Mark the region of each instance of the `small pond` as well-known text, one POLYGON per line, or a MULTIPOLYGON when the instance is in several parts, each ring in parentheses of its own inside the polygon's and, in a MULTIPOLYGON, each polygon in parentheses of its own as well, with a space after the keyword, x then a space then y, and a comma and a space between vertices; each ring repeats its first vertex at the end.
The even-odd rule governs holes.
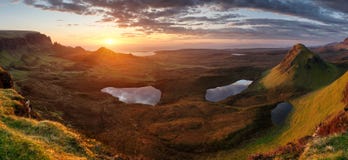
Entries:
POLYGON ((276 125, 280 125, 284 124, 285 121, 288 116, 288 114, 292 111, 292 107, 293 108, 291 104, 286 102, 282 102, 284 103, 280 103, 271 111, 271 115, 272 123, 276 125))
POLYGON ((121 88, 107 87, 102 89, 101 92, 107 93, 117 98, 121 101, 128 104, 142 104, 155 106, 160 100, 161 98, 161 91, 151 86, 145 86, 147 87, 131 88, 121 88))
POLYGON ((247 54, 234 53, 230 55, 235 56, 243 56, 247 54))
POLYGON ((217 87, 215 88, 207 89, 205 97, 206 100, 212 102, 217 102, 226 99, 227 97, 235 95, 240 93, 246 89, 248 88, 248 86, 254 81, 246 80, 239 80, 229 85, 217 87))

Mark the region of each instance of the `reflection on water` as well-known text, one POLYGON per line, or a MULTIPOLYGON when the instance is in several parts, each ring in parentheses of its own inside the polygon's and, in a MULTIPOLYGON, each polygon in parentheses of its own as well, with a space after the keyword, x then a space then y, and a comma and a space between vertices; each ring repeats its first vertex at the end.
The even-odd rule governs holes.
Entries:
POLYGON ((284 102, 283 103, 279 103, 271 112, 271 115, 272 123, 276 125, 280 125, 284 123, 288 115, 291 111, 292 109, 292 105, 290 103, 284 102))
POLYGON ((151 51, 134 51, 130 53, 132 54, 132 55, 141 57, 146 56, 152 56, 156 54, 155 52, 151 51))
POLYGON ((244 56, 245 54, 234 53, 230 55, 237 56, 244 56))
POLYGON ((101 92, 107 93, 119 99, 119 101, 121 101, 128 104, 135 104, 133 103, 149 105, 155 106, 160 100, 161 96, 161 91, 151 86, 145 86, 147 87, 131 88, 121 88, 107 87, 102 89, 101 92))
POLYGON ((228 97, 234 95, 241 93, 244 90, 248 88, 248 86, 253 82, 249 80, 238 80, 240 81, 236 81, 236 82, 229 85, 208 89, 206 92, 205 98, 207 101, 216 102, 223 100, 228 97))

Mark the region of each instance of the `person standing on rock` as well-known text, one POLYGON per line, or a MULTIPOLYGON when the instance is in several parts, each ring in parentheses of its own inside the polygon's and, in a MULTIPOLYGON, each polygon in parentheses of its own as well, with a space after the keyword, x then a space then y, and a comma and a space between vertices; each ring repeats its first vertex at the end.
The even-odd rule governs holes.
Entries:
POLYGON ((30 103, 30 100, 26 100, 25 105, 25 107, 27 111, 28 117, 31 118, 31 115, 32 107, 30 103))

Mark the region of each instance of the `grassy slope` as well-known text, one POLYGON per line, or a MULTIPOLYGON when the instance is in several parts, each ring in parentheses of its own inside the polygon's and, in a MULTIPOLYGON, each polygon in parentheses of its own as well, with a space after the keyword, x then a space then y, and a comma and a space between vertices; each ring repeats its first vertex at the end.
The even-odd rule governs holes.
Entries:
POLYGON ((344 105, 342 101, 343 96, 343 92, 348 81, 348 72, 347 72, 337 80, 328 86, 316 91, 291 101, 294 107, 294 108, 288 120, 284 126, 280 128, 274 128, 267 132, 262 134, 259 138, 256 138, 249 143, 244 145, 240 148, 233 150, 220 152, 218 155, 207 159, 223 159, 227 160, 236 159, 246 159, 250 154, 266 152, 273 150, 288 143, 296 140, 308 135, 312 135, 318 125, 329 117, 335 115, 344 109, 344 105))
POLYGON ((325 160, 331 159, 340 160, 346 160, 348 157, 348 133, 346 133, 339 135, 335 135, 331 137, 320 138, 316 139, 311 143, 309 148, 306 151, 301 157, 301 159, 306 160, 314 160, 318 159, 325 160))
POLYGON ((287 137, 286 139, 290 140, 294 140, 303 136, 312 134, 315 130, 319 123, 324 121, 329 116, 337 115, 336 114, 344 109, 345 105, 342 101, 343 97, 343 93, 347 83, 348 83, 348 71, 343 76, 330 85, 322 89, 299 98, 290 102, 294 105, 294 110, 289 123, 290 127, 287 131, 282 134, 282 137, 287 137))
POLYGON ((308 49, 301 45, 297 45, 293 47, 299 50, 294 49, 287 54, 294 54, 290 52, 298 52, 300 49, 300 53, 298 53, 291 63, 291 67, 285 72, 281 70, 283 63, 279 64, 270 70, 270 71, 261 81, 264 87, 269 89, 271 88, 289 86, 293 86, 310 89, 310 90, 317 89, 321 87, 331 83, 341 75, 341 71, 335 66, 329 63, 327 63, 322 60, 308 49))
POLYGON ((276 67, 272 68, 266 76, 261 80, 261 84, 266 88, 274 88, 281 85, 289 85, 293 84, 291 80, 291 76, 292 78, 294 74, 294 72, 285 73, 281 73, 281 72, 278 65, 276 67), (286 83, 290 83, 291 84, 286 84, 286 83))
POLYGON ((92 150, 96 149, 97 143, 91 140, 86 140, 79 135, 62 125, 58 123, 50 121, 41 121, 20 117, 14 115, 15 108, 22 107, 20 102, 24 98, 12 89, 0 89, 0 159, 15 159, 19 160, 21 159, 25 160, 48 159, 94 159, 96 155, 92 150))

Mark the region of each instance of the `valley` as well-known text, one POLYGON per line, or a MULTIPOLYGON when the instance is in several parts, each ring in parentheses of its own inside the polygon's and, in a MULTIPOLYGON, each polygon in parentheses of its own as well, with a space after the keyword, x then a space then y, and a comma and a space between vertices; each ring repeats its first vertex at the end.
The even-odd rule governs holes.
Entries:
MULTIPOLYGON (((97 140, 107 147, 109 154, 120 155, 124 159, 159 159, 163 160, 186 159, 245 159, 255 154, 270 152, 290 142, 294 142, 315 132, 316 128, 330 116, 334 116, 343 111, 346 102, 342 102, 344 90, 347 83, 347 62, 344 56, 348 51, 340 48, 339 51, 330 48, 330 52, 324 47, 309 48, 299 43, 290 48, 221 49, 189 49, 156 51, 155 55, 142 57, 115 52, 103 47, 95 51, 89 51, 79 47, 70 47, 51 42, 48 36, 35 32, 2 32, 0 34, 0 65, 12 75, 15 89, 30 101, 34 111, 42 118, 63 123, 89 138, 97 140), (207 101, 205 95, 208 89, 229 85, 241 79, 253 81, 250 86, 239 94, 230 95, 212 102, 207 101), (140 88, 150 86, 160 91, 160 99, 145 101, 128 99, 116 91, 133 93, 135 88, 140 88), (273 125, 271 111, 281 102, 290 102, 293 107, 287 119, 283 119, 281 125, 273 125), (115 91, 100 92, 107 87, 114 87, 115 91)), ((151 93, 146 92, 145 96, 140 94, 139 98, 147 97, 151 93)))

